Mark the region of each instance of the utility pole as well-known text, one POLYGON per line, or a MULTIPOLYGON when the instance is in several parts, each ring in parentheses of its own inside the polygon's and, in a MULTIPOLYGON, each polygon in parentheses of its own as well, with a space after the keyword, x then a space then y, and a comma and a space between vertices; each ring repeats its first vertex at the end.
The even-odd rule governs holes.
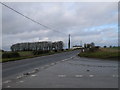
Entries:
POLYGON ((70 33, 69 36, 68 45, 68 49, 70 49, 70 33))
POLYGON ((80 41, 80 46, 82 46, 82 41, 80 41))

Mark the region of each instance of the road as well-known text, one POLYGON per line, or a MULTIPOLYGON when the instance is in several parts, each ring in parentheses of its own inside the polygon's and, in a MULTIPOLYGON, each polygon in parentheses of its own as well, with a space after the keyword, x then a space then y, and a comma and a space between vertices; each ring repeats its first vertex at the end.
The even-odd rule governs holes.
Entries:
POLYGON ((39 57, 35 58, 27 59, 18 61, 3 63, 3 88, 118 88, 118 63, 117 61, 113 61, 96 59, 91 59, 78 57, 77 54, 81 51, 77 50, 75 51, 65 52, 52 55, 39 57))

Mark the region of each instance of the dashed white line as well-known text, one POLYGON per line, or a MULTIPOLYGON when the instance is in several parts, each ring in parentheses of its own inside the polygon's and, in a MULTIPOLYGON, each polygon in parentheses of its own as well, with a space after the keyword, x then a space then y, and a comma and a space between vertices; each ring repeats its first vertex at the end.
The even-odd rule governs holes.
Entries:
POLYGON ((3 83, 8 83, 12 81, 10 80, 6 80, 8 81, 4 81, 3 83))
POLYGON ((94 77, 94 75, 89 75, 89 77, 94 77))
POLYGON ((23 77, 23 75, 19 75, 21 76, 17 76, 17 79, 19 79, 23 77))
POLYGON ((32 77, 36 77, 38 75, 31 75, 32 77))
POLYGON ((75 75, 75 77, 83 77, 83 75, 75 75))
POLYGON ((18 82, 23 83, 25 81, 20 81, 18 82))
POLYGON ((8 88, 12 86, 7 86, 7 88, 8 88))
POLYGON ((30 72, 33 73, 35 73, 35 71, 30 72))
POLYGON ((50 65, 55 65, 55 63, 51 63, 50 65))
POLYGON ((66 77, 66 75, 62 74, 64 75, 58 75, 58 77, 66 77))
POLYGON ((118 75, 111 75, 114 77, 118 77, 118 75))

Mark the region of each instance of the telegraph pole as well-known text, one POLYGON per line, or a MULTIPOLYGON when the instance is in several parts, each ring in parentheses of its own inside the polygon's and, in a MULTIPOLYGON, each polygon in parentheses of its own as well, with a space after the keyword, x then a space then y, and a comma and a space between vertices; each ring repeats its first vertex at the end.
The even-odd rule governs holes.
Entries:
POLYGON ((68 45, 68 49, 70 49, 70 35, 69 33, 68 45))
POLYGON ((82 46, 82 40, 80 43, 80 46, 82 46))

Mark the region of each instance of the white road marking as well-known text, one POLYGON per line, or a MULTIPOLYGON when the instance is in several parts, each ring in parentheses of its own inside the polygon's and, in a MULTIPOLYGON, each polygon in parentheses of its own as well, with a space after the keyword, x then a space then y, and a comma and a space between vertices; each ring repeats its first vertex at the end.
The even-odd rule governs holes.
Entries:
POLYGON ((114 77, 115 77, 115 75, 111 75, 114 77))
POLYGON ((23 83, 25 81, 20 81, 18 82, 23 83))
POLYGON ((7 88, 8 88, 12 86, 7 86, 7 88))
POLYGON ((94 77, 94 75, 89 75, 89 77, 94 77))
POLYGON ((55 65, 55 63, 51 63, 50 65, 55 65))
POLYGON ((83 77, 83 75, 75 75, 75 77, 83 77))
POLYGON ((31 75, 32 77, 36 77, 38 75, 31 75))
POLYGON ((114 77, 118 77, 118 75, 111 75, 114 77))
POLYGON ((12 81, 10 80, 6 80, 8 81, 4 81, 3 83, 8 83, 12 81))
POLYGON ((36 72, 34 71, 31 72, 32 74, 36 72))
POLYGON ((23 75, 19 75, 21 76, 17 76, 17 79, 19 79, 23 77, 23 75))
POLYGON ((62 74, 64 75, 58 75, 58 77, 66 77, 66 75, 62 74))
POLYGON ((75 57, 74 55, 73 57, 71 57, 66 59, 60 60, 62 61, 66 61, 75 57))

